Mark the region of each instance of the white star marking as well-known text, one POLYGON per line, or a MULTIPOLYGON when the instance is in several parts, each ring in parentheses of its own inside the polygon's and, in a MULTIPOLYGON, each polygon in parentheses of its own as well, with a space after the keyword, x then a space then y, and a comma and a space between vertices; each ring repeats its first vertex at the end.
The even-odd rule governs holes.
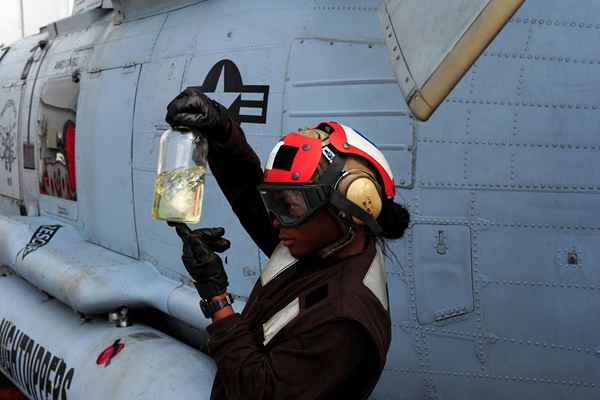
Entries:
POLYGON ((225 92, 225 84, 224 86, 225 78, 225 70, 224 66, 223 66, 219 75, 219 79, 216 87, 214 92, 207 93, 208 96, 214 100, 218 101, 220 103, 225 107, 229 109, 235 101, 241 94, 240 92, 225 92))

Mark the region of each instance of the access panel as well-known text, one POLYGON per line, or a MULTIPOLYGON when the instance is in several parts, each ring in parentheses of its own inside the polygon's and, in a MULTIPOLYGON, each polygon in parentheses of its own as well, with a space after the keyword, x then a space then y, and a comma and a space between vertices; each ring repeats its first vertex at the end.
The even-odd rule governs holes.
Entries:
POLYGON ((104 247, 132 257, 138 257, 138 249, 134 217, 132 173, 132 137, 134 106, 140 66, 135 64, 131 67, 100 71, 82 76, 77 118, 76 162, 77 166, 77 191, 80 214, 89 240, 104 247))
POLYGON ((429 324, 435 322, 445 322, 472 312, 474 308, 471 256, 471 241, 469 227, 462 225, 414 225, 415 279, 418 321, 422 324, 429 324))

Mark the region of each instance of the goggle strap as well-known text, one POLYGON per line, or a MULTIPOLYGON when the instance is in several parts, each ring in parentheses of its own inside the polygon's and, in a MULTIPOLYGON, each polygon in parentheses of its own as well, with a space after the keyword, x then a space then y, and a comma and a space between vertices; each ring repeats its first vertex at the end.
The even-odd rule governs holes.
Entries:
POLYGON ((358 218, 365 222, 374 235, 379 235, 382 231, 382 229, 375 219, 369 214, 361 208, 352 202, 347 199, 338 191, 334 191, 331 195, 330 200, 331 204, 338 208, 340 210, 350 215, 358 218))

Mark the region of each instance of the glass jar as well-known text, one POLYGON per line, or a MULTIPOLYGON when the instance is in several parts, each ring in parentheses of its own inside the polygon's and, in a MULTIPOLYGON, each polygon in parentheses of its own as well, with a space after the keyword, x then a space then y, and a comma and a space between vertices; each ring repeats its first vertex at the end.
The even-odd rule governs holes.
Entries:
POLYGON ((155 182, 152 215, 155 219, 194 224, 199 222, 202 210, 202 205, 204 186, 204 178, 207 167, 207 156, 208 146, 205 136, 195 134, 185 127, 175 129, 169 129, 162 134, 160 141, 159 158, 156 178, 155 182))

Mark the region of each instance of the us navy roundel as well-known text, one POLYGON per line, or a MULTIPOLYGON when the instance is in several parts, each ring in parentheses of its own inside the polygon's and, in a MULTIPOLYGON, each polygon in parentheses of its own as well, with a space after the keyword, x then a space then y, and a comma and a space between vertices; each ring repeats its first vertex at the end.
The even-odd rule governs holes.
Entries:
POLYGON ((226 59, 220 61, 213 66, 207 75, 200 89, 210 97, 227 107, 232 116, 240 123, 254 123, 265 124, 267 116, 269 85, 243 85, 241 74, 236 64, 230 60, 226 59))

